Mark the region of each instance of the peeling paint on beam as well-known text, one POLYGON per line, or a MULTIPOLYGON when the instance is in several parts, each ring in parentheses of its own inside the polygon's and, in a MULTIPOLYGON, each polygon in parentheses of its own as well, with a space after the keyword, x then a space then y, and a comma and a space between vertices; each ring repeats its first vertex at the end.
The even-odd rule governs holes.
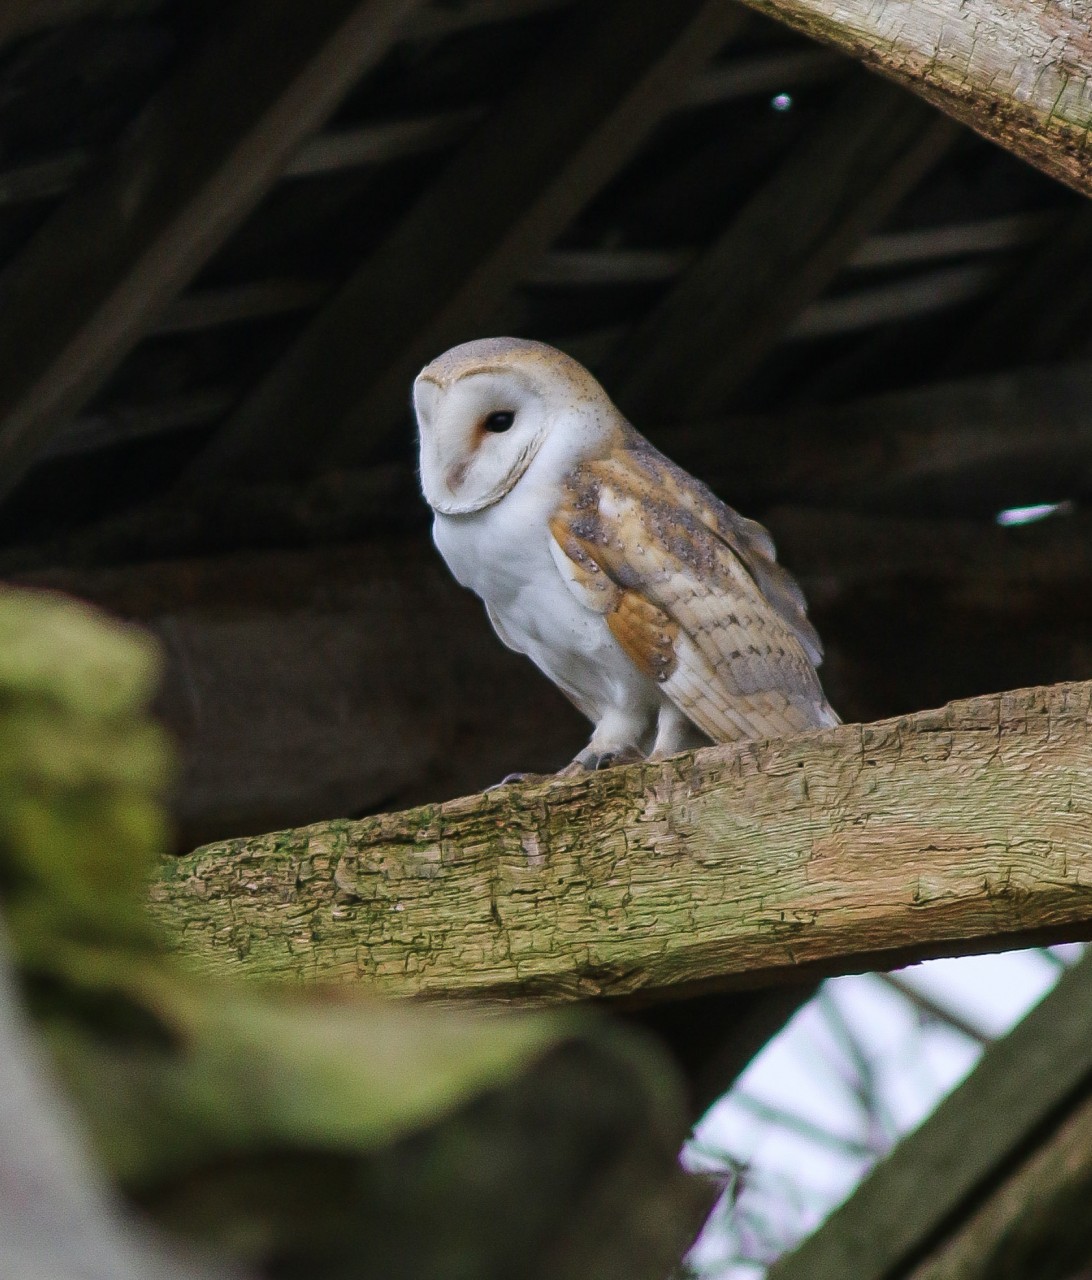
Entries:
POLYGON ((897 0, 838 2, 834 0, 743 0, 750 7, 846 53, 914 90, 940 109, 1077 190, 1092 195, 1092 29, 1085 0, 897 0))
POLYGON ((714 988, 753 987, 809 974, 891 966, 930 955, 968 953, 1092 934, 1092 682, 989 695, 910 716, 776 741, 739 744, 592 776, 500 791, 358 822, 342 821, 207 847, 166 866, 152 893, 154 910, 192 964, 203 971, 267 979, 359 982, 388 996, 491 997, 552 1001, 607 997, 654 1001, 714 988))

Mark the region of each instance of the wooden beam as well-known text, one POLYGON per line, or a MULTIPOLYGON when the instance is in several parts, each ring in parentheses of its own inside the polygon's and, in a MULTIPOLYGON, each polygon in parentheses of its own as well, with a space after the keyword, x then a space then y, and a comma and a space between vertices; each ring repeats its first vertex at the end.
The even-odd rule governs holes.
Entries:
POLYGON ((1092 960, 1085 960, 1060 980, 1056 988, 1010 1034, 987 1049, 975 1071, 873 1171, 851 1198, 807 1241, 770 1271, 770 1280, 894 1280, 955 1280, 1004 1276, 1008 1280, 1068 1280, 1069 1272, 1049 1264, 1065 1260, 1068 1246, 1092 1243, 1092 1223, 1086 1210, 1092 1160, 1092 960), (1034 1199, 1019 1198, 1027 1191, 1048 1200, 1059 1210, 1068 1199, 1072 1214, 1052 1221, 1049 1235, 1034 1199), (1037 1237, 1042 1249, 1037 1255, 1026 1248, 1037 1237))
POLYGON ((119 145, 88 182, 52 216, 0 279, 4 315, 0 327, 0 495, 10 490, 53 434, 85 404, 170 299, 181 289, 275 180, 301 139, 326 117, 364 68, 376 62, 397 36, 399 20, 416 0, 317 0, 304 6, 289 0, 246 0, 230 9, 222 27, 154 98, 119 145))
MULTIPOLYGON (((484 104, 321 132, 305 140, 283 168, 284 178, 299 178, 377 164, 447 146, 462 138, 471 126, 486 116, 484 104)), ((844 74, 844 61, 822 50, 805 49, 773 54, 731 58, 705 67, 684 88, 682 103, 689 106, 705 106, 774 91, 788 83, 794 89, 844 74)), ((93 152, 77 148, 0 172, 0 205, 24 203, 56 197, 68 191, 93 162, 93 152)), ((427 7, 413 10, 402 34, 410 39, 418 35, 415 17, 442 27, 472 18, 472 9, 447 10, 427 7)), ((550 7, 559 0, 529 0, 526 9, 550 7)), ((504 13, 513 18, 520 16, 515 6, 507 6, 504 13)))
POLYGON ((912 230, 880 232, 865 242, 849 261, 850 267, 861 268, 902 266, 949 257, 989 254, 1021 247, 1032 242, 1043 240, 1056 223, 1056 217, 1050 211, 1002 215, 912 230))
POLYGON ((783 335, 786 340, 806 340, 862 331, 924 316, 972 301, 995 286, 1002 272, 999 263, 984 261, 943 267, 885 284, 856 289, 811 303, 786 329, 783 335))
MULTIPOLYGON (((824 408, 772 417, 726 417, 689 426, 669 426, 652 432, 658 445, 742 509, 761 510, 775 503, 924 516, 992 516, 1006 507, 1087 496, 1092 480, 1092 364, 1080 361, 946 381, 824 408)), ((239 393, 222 386, 185 396, 114 408, 75 420, 56 435, 45 456, 82 453, 116 443, 211 423, 230 410, 239 393)), ((271 315, 312 304, 324 293, 318 281, 267 281, 248 286, 191 294, 166 309, 156 327, 160 333, 202 328, 248 316, 271 315)), ((659 271, 659 256, 619 255, 558 255, 557 273, 619 279, 625 272, 659 271)), ((290 513, 307 507, 300 490, 265 491, 290 513)), ((348 496, 355 484, 368 493, 364 470, 340 481, 348 496)), ((412 504, 414 481, 406 471, 401 490, 412 504)), ((146 536, 157 537, 151 516, 146 536)))
POLYGON ((953 1030, 981 1048, 992 1042, 996 1037, 974 1021, 966 1017, 954 1008, 931 997, 901 973, 881 973, 873 975, 879 982, 897 992, 930 1024, 943 1026, 953 1030))
POLYGON ((924 956, 961 954, 1092 934, 1092 830, 1084 798, 1092 782, 1092 682, 991 695, 888 721, 720 748, 580 779, 506 789, 422 809, 210 846, 164 866, 152 892, 154 912, 191 965, 202 971, 274 980, 363 983, 382 994, 562 1001, 599 997, 654 1002, 714 988, 750 987, 827 972, 893 967, 924 956))
POLYGON ((873 719, 999 688, 1082 678, 1092 669, 1092 531, 1079 512, 1023 527, 1003 528, 992 521, 887 517, 780 507, 765 514, 784 561, 799 576, 827 651, 821 675, 833 704, 845 720, 873 719))
POLYGON ((611 0, 605 5, 580 7, 557 43, 493 112, 382 246, 371 255, 231 418, 191 475, 192 484, 219 482, 232 475, 291 476, 303 465, 339 466, 366 459, 379 439, 406 413, 407 389, 420 366, 453 342, 475 336, 506 296, 578 211, 632 155, 656 123, 685 96, 686 84, 741 23, 740 11, 727 0, 686 0, 667 6, 656 0, 611 0))
POLYGON ((850 55, 908 87, 951 116, 1085 194, 1092 194, 1092 34, 1083 5, 1045 5, 1039 0, 939 0, 925 5, 918 0, 885 0, 883 4, 846 3, 842 0, 743 0, 750 7, 850 55))
POLYGON ((1087 1210, 1092 1201, 1092 1097, 1086 1097, 1004 1182, 933 1255, 909 1274, 907 1280, 1030 1280, 1076 1280, 1092 1258, 1092 1217, 1087 1210))
POLYGON ((881 81, 860 77, 847 86, 831 109, 652 310, 620 343, 601 373, 621 407, 639 421, 677 421, 718 412, 809 303, 817 297, 871 231, 947 150, 957 133, 952 125, 909 95, 881 81))
MULTIPOLYGON (((280 177, 294 179, 376 165, 453 144, 484 113, 482 108, 472 107, 316 133, 305 140, 284 165, 280 177)), ((86 149, 78 148, 0 172, 0 206, 34 202, 66 194, 92 166, 95 154, 86 149)))

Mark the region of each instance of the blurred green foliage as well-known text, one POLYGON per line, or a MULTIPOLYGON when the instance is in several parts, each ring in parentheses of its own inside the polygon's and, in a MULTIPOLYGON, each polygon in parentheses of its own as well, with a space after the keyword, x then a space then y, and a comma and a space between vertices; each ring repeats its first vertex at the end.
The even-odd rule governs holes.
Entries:
POLYGON ((662 1274, 686 1242, 706 1197, 683 1180, 674 1161, 686 1117, 674 1071, 653 1045, 579 1014, 519 1014, 382 1004, 356 992, 270 991, 207 981, 176 969, 144 909, 149 873, 168 845, 162 798, 172 773, 169 744, 147 713, 160 663, 147 637, 61 596, 0 590, 0 900, 23 993, 108 1171, 131 1200, 153 1210, 161 1220, 273 1275, 311 1280, 355 1276, 470 1277, 662 1274))

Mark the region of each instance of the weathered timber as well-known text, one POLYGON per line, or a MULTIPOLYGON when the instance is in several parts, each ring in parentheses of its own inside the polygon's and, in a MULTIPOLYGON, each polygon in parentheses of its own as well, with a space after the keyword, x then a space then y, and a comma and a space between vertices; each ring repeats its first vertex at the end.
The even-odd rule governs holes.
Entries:
POLYGON ((1039 0, 973 0, 973 4, 952 0, 886 0, 881 4, 846 4, 836 0, 743 0, 750 7, 857 58, 908 87, 950 115, 1085 194, 1092 194, 1092 37, 1084 4, 1049 4, 1039 0))
POLYGON ((911 230, 883 231, 869 238, 851 258, 850 265, 856 268, 903 266, 957 256, 987 254, 1019 247, 1042 239, 1055 222, 1053 214, 1032 212, 1002 215, 911 230))
MULTIPOLYGON (((1088 495, 1092 490, 1092 362, 1080 360, 945 381, 827 407, 772 416, 727 416, 651 430, 656 444, 743 509, 757 510, 775 503, 913 515, 990 516, 1007 507, 1088 495)), ((111 528, 120 547, 125 529, 141 555, 163 554, 181 543, 192 554, 231 528, 241 540, 248 522, 260 542, 262 523, 273 531, 280 520, 280 541, 329 539, 373 527, 405 528, 424 521, 425 513, 414 508, 415 480, 409 471, 387 467, 332 473, 308 486, 239 485, 225 494, 193 494, 150 511, 130 513, 99 529, 87 528, 75 537, 89 552, 97 539, 104 548, 111 528)), ((215 388, 146 405, 121 406, 74 421, 54 438, 48 454, 81 453, 112 444, 210 423, 231 407, 234 397, 228 388, 215 388)), ((271 286, 187 299, 167 311, 171 326, 210 324, 242 307, 267 305, 271 311, 313 293, 310 285, 271 286)), ((0 562, 12 563, 33 551, 0 552, 0 562)), ((57 560, 70 560, 77 549, 72 544, 57 560)))
MULTIPOLYGON (((913 515, 993 515, 1005 507, 1088 495, 1092 484, 1092 362, 1080 360, 957 379, 780 416, 729 416, 653 429, 654 442, 745 510, 759 510, 775 503, 913 515)), ((409 470, 384 467, 330 473, 308 485, 236 485, 225 493, 194 493, 84 529, 60 547, 0 551, 0 564, 105 559, 201 552, 245 541, 328 541, 383 528, 403 529, 424 523, 425 511, 414 507, 415 480, 409 470)), ((146 405, 115 408, 76 420, 54 437, 49 454, 72 453, 212 422, 231 407, 235 395, 223 386, 146 405)), ((271 287, 184 299, 165 313, 172 325, 205 324, 252 303, 273 309, 311 292, 311 285, 271 287)))
POLYGON ((911 515, 990 516, 1007 507, 1082 497, 1092 491, 1092 362, 1036 366, 941 383, 777 418, 736 418, 659 432, 657 443, 746 510, 776 503, 911 515))
POLYGON ((794 340, 828 337, 907 321, 972 300, 995 285, 1001 273, 998 263, 986 261, 942 267, 904 279, 853 290, 833 297, 819 299, 802 312, 786 331, 785 336, 794 340))
POLYGON ((735 217, 717 240, 691 265, 648 316, 622 339, 602 373, 621 407, 639 422, 676 421, 716 413, 782 336, 801 311, 818 296, 867 235, 948 149, 958 132, 950 122, 898 88, 863 75, 846 87, 833 107, 735 217))
POLYGON ((1092 684, 1073 684, 987 696, 893 720, 705 751, 582 779, 506 789, 426 808, 214 845, 164 866, 152 893, 155 915, 196 970, 268 979, 352 982, 391 996, 500 997, 552 1002, 603 996, 653 1002, 704 989, 753 986, 825 972, 892 966, 921 956, 964 953, 1092 934, 1092 684))
POLYGON ((418 0, 319 0, 308 4, 247 0, 224 15, 223 25, 191 62, 183 66, 146 107, 115 151, 53 215, 0 278, 0 495, 10 490, 56 430, 87 402, 176 292, 182 288, 277 178, 298 143, 331 112, 358 75, 384 54, 398 34, 399 20, 418 0))
POLYGON ((963 1223, 961 1227, 936 1253, 912 1271, 906 1280, 1073 1280, 1092 1259, 1092 1217, 1087 1210, 1092 1201, 1092 1096, 1088 1096, 998 1189, 963 1223))
POLYGON ((1010 1034, 987 1049, 978 1066, 918 1130, 906 1137, 817 1232, 771 1270, 771 1280, 911 1280, 976 1280, 977 1276, 1011 1280, 1063 1280, 1091 1241, 1092 1225, 1087 1209, 1092 1160, 1092 961, 1086 960, 1062 978, 1057 987, 1010 1034))
POLYGON ((668 6, 656 0, 613 0, 604 6, 581 7, 557 42, 475 131, 429 190, 313 321, 225 425, 190 476, 193 484, 217 483, 234 474, 287 477, 314 463, 337 466, 367 460, 378 439, 406 413, 407 388, 420 367, 451 343, 478 335, 505 297, 581 207, 622 167, 666 112, 685 98, 687 83, 741 23, 740 11, 727 0, 687 0, 668 6))
MULTIPOLYGON (((453 144, 487 113, 484 104, 413 115, 318 133, 305 140, 282 169, 284 179, 332 173, 386 162, 453 144)), ((804 49, 719 60, 701 71, 684 87, 681 105, 710 105, 777 90, 789 82, 796 88, 844 75, 845 60, 820 49, 804 49)), ((31 202, 65 194, 94 161, 91 151, 76 148, 0 171, 0 206, 31 202)), ((448 34, 447 24, 476 25, 471 7, 456 11, 427 7, 411 10, 401 34, 410 39, 422 37, 425 28, 437 25, 436 35, 448 34)), ((526 11, 557 6, 570 0, 527 0, 526 11)), ((520 14, 511 4, 495 10, 494 17, 519 18, 520 14)), ((142 0, 131 0, 136 7, 142 0)))

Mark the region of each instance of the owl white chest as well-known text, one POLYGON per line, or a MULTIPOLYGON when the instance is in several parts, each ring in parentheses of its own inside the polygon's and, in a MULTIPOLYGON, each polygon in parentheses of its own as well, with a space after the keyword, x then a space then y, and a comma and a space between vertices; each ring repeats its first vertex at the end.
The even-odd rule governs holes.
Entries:
POLYGON ((481 597, 503 642, 525 654, 561 687, 584 713, 597 722, 609 708, 660 699, 654 685, 636 670, 612 636, 603 617, 581 604, 561 577, 550 551, 548 522, 554 500, 551 495, 538 496, 531 492, 515 494, 474 515, 450 517, 437 514, 433 529, 434 541, 456 579, 481 597))

